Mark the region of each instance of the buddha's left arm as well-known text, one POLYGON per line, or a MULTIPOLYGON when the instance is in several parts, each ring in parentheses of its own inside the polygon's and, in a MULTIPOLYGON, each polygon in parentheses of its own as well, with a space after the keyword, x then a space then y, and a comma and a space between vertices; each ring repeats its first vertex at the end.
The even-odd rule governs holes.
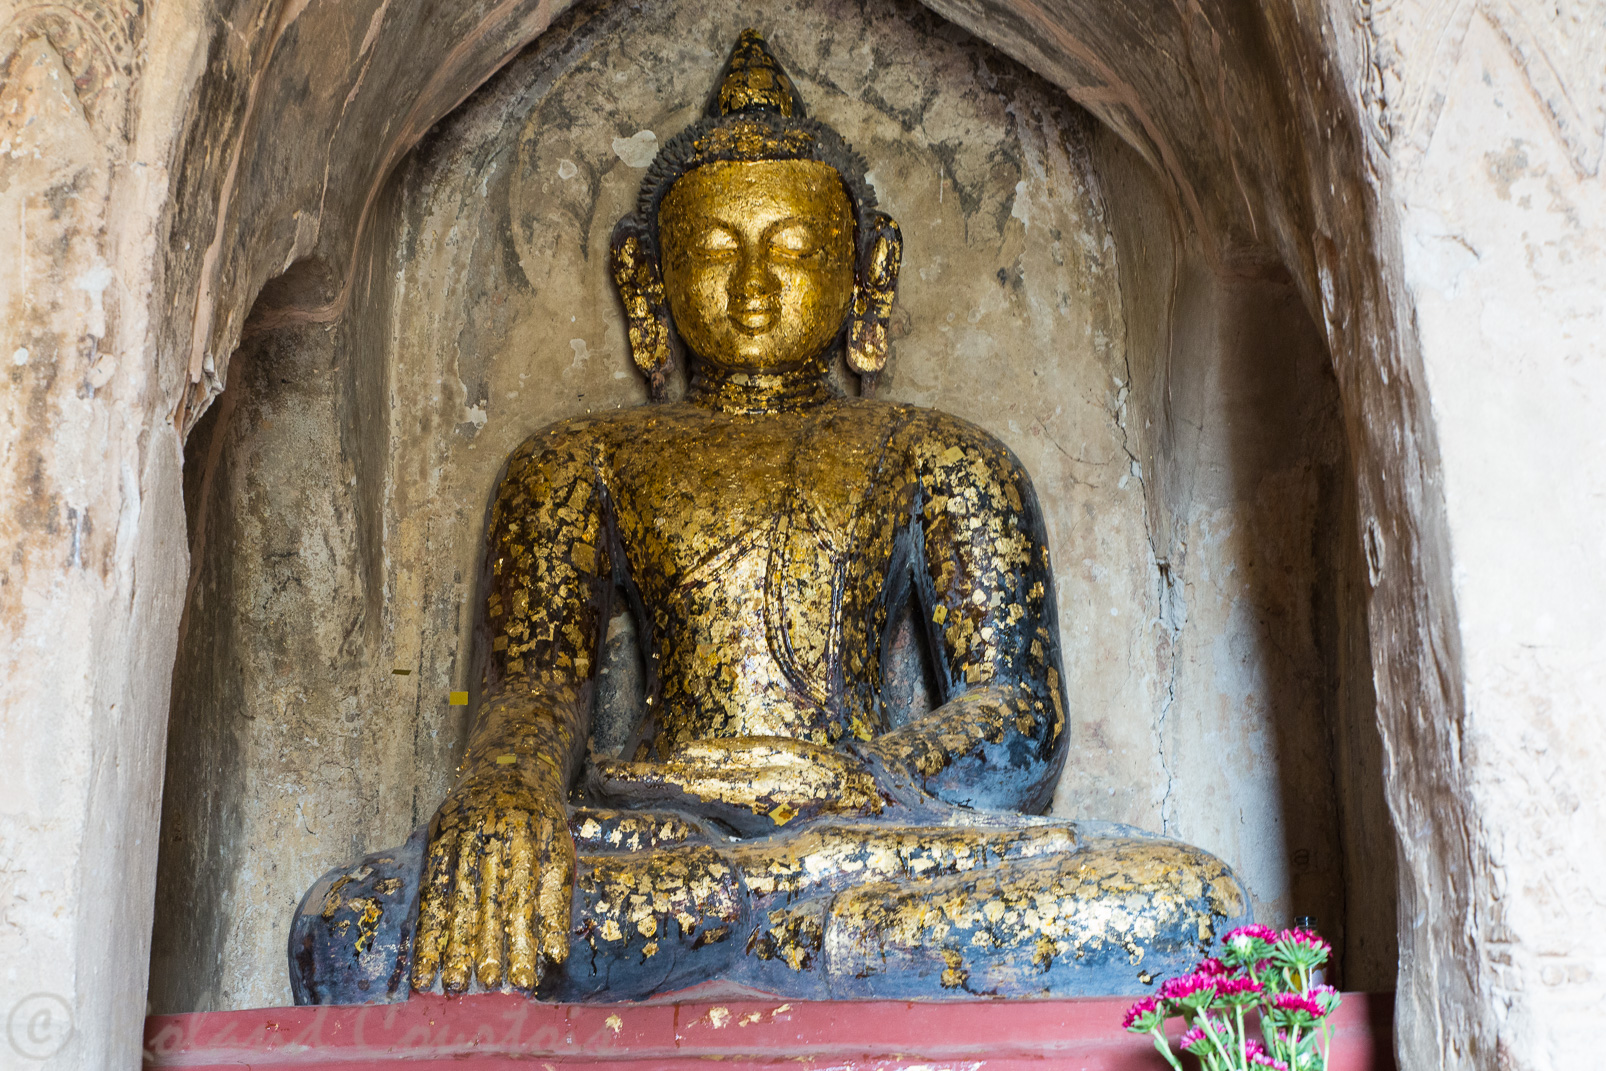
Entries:
POLYGON ((978 428, 943 414, 933 414, 909 445, 921 487, 914 568, 915 588, 944 701, 936 710, 876 739, 866 750, 908 771, 928 793, 946 801, 980 809, 1040 812, 1046 808, 1064 758, 1065 707, 1054 590, 1043 518, 1027 473, 1006 447, 978 428))

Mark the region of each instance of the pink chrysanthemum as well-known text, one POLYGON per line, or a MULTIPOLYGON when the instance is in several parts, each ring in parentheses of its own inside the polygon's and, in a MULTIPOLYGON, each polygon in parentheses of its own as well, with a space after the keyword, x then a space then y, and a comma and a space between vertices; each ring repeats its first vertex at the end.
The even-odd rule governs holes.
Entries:
POLYGON ((1159 998, 1152 996, 1141 999, 1129 1007, 1123 1021, 1124 1029, 1138 1033, 1147 1033, 1163 1020, 1159 998))
POLYGON ((1209 957, 1200 962, 1194 969, 1194 973, 1214 977, 1224 976, 1230 973, 1229 969, 1219 958, 1209 957))
POLYGON ((1273 959, 1280 966, 1291 970, 1309 973, 1327 961, 1332 947, 1318 935, 1311 931, 1298 929, 1288 929, 1279 934, 1272 952, 1273 959))
POLYGON ((1306 947, 1311 949, 1320 951, 1324 957, 1332 952, 1330 944, 1318 934, 1313 931, 1301 929, 1287 929, 1277 935, 1275 943, 1306 947))
POLYGON ((1314 930, 1294 927, 1285 929, 1275 934, 1275 939, 1279 941, 1286 941, 1296 943, 1328 945, 1326 941, 1314 930))
POLYGON ((1257 939, 1270 944, 1275 944, 1279 936, 1279 932, 1267 926, 1256 924, 1249 924, 1230 931, 1223 938, 1224 943, 1232 945, 1246 939, 1257 939))
POLYGON ((1245 966, 1267 957, 1278 940, 1278 932, 1262 925, 1252 924, 1230 930, 1223 938, 1225 961, 1232 966, 1245 966))
POLYGON ((1213 996, 1218 979, 1197 973, 1166 980, 1161 987, 1159 996, 1164 1000, 1177 1002, 1187 1007, 1194 1008, 1201 1006, 1213 996))
POLYGON ((1264 984, 1247 977, 1236 977, 1232 978, 1221 978, 1216 981, 1216 999, 1230 1006, 1251 1005, 1259 1002, 1265 989, 1264 984))
POLYGON ((1297 993, 1282 993, 1275 996, 1272 1003, 1272 1014, 1277 1018, 1285 1019, 1296 1024, 1301 1024, 1321 1019, 1327 1014, 1323 1007, 1315 1000, 1308 996, 1297 993))
POLYGON ((1289 1071, 1288 1066, 1284 1061, 1276 1059, 1262 1051, 1250 1055, 1249 1060, 1250 1064, 1256 1067, 1268 1068, 1272 1071, 1289 1071))
POLYGON ((1178 1042, 1179 1047, 1184 1051, 1201 1056, 1214 1050, 1207 1033, 1200 1026, 1193 1026, 1183 1033, 1178 1042))

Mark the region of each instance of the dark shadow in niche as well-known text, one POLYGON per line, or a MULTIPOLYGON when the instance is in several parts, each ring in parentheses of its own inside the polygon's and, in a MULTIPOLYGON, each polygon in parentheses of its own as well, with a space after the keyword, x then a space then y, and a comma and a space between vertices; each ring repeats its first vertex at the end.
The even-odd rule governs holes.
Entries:
MULTIPOLYGON (((1350 731, 1354 720, 1372 718, 1370 704, 1356 709, 1353 677, 1370 680, 1370 654, 1358 665, 1346 662, 1337 637, 1341 623, 1365 628, 1364 620, 1340 622, 1354 607, 1345 596, 1345 586, 1355 579, 1344 549, 1356 539, 1352 510, 1336 489, 1347 468, 1337 386, 1325 345, 1281 265, 1257 261, 1218 279, 1222 362, 1215 435, 1229 464, 1231 494, 1246 521, 1246 579, 1254 607, 1253 638, 1258 643, 1275 737, 1282 806, 1282 832, 1289 865, 1292 916, 1309 916, 1337 950, 1329 974, 1339 983, 1350 968, 1351 906, 1375 895, 1373 874, 1356 870, 1344 842, 1362 831, 1345 825, 1346 810, 1356 806, 1336 777, 1335 740, 1350 731)), ((1361 957, 1354 957, 1354 974, 1369 973, 1361 957)))
MULTIPOLYGON (((1381 742, 1377 725, 1354 489, 1338 387, 1325 341, 1283 267, 1268 250, 1238 248, 1222 263, 1208 263, 1154 190, 1154 177, 1101 130, 1094 144, 1112 227, 1117 232, 1132 391, 1131 451, 1142 472, 1159 587, 1161 659, 1174 675, 1182 650, 1208 651, 1217 664, 1194 667, 1215 688, 1247 682, 1242 698, 1264 709, 1269 737, 1261 740, 1277 778, 1282 846, 1288 869, 1289 917, 1310 916, 1336 949, 1329 980, 1353 989, 1391 991, 1397 974, 1396 863, 1392 825, 1384 802, 1381 742), (1223 564, 1241 575, 1225 650, 1200 635, 1196 600, 1213 584, 1202 573, 1223 564)), ((1167 776, 1197 776, 1201 748, 1226 767, 1228 751, 1258 746, 1253 739, 1224 739, 1208 725, 1179 725, 1175 709, 1161 715, 1162 754, 1183 754, 1195 769, 1167 760, 1167 776)))
MULTIPOLYGON (((255 717, 247 692, 266 676, 279 674, 304 686, 304 698, 323 699, 334 682, 299 678, 308 637, 294 608, 325 581, 321 550, 350 539, 352 481, 321 467, 326 457, 343 455, 337 444, 340 367, 323 324, 305 324, 249 334, 230 362, 229 384, 186 439, 184 489, 191 569, 172 682, 152 949, 150 1006, 155 1010, 206 1010, 209 995, 227 989, 220 979, 226 966, 215 952, 226 940, 232 908, 251 889, 239 866, 216 866, 217 859, 248 859, 253 847, 240 839, 255 761, 249 724, 255 717)), ((348 616, 340 627, 353 642, 355 621, 348 616)))

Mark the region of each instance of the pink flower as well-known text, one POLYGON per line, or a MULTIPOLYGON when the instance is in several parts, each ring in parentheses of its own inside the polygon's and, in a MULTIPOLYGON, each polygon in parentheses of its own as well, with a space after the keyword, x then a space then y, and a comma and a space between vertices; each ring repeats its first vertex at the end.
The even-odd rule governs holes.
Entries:
POLYGON ((1212 1051, 1213 1047, 1207 1034, 1201 1027, 1195 1026, 1189 1028, 1181 1037, 1178 1042, 1179 1047, 1184 1051, 1201 1056, 1212 1051))
POLYGON ((1185 1007, 1196 1008, 1208 1002, 1214 994, 1218 979, 1204 974, 1196 973, 1169 979, 1162 984, 1159 994, 1162 1000, 1181 1002, 1185 1007))
POLYGON ((1278 939, 1279 935, 1277 931, 1263 925, 1255 924, 1249 924, 1230 931, 1223 938, 1224 943, 1231 945, 1247 939, 1257 939, 1273 945, 1278 939))
POLYGON ((1220 959, 1214 957, 1210 957, 1201 961, 1195 968, 1195 973, 1210 976, 1226 976, 1230 971, 1220 959))
POLYGON ((1216 999, 1230 1006, 1248 1005, 1258 1003, 1265 989, 1263 984, 1251 978, 1245 977, 1219 978, 1216 983, 1216 999))
POLYGON ((1297 993, 1279 993, 1273 999, 1271 1012, 1274 1018, 1298 1025, 1303 1025, 1323 1018, 1327 1013, 1317 1001, 1308 996, 1297 993))
POLYGON ((1252 923, 1229 931, 1223 938, 1226 962, 1234 966, 1244 966, 1265 958, 1278 941, 1279 933, 1268 927, 1252 923))
POLYGON ((1249 1060, 1250 1064, 1256 1067, 1263 1067, 1278 1071, 1289 1071, 1287 1063, 1267 1055, 1264 1051, 1251 1053, 1249 1060))
POLYGON ((1289 929, 1276 936, 1274 943, 1298 946, 1320 951, 1324 957, 1331 953, 1331 946, 1315 932, 1301 929, 1289 929))
POLYGON ((1328 960, 1332 947, 1316 933, 1307 930, 1289 929, 1279 934, 1272 952, 1273 959, 1283 968, 1307 974, 1328 960))
POLYGON ((1147 1033, 1164 1020, 1160 1007, 1160 1000, 1153 996, 1140 999, 1127 1010, 1123 1023, 1125 1029, 1138 1033, 1147 1033))

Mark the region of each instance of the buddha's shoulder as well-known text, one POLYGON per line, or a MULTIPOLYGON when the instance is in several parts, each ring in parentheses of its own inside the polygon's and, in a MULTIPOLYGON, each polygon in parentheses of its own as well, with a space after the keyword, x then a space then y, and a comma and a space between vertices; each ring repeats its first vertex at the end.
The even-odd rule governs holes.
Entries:
POLYGON ((890 405, 899 410, 899 423, 895 435, 896 445, 911 455, 924 468, 980 468, 1001 474, 1005 472, 1025 472, 1020 462, 1006 444, 994 434, 979 425, 942 410, 907 404, 879 403, 890 405))
POLYGON ((617 443, 638 437, 652 425, 656 407, 636 406, 614 409, 567 418, 545 426, 529 435, 507 458, 510 467, 536 462, 552 463, 575 462, 594 463, 604 461, 617 443))

